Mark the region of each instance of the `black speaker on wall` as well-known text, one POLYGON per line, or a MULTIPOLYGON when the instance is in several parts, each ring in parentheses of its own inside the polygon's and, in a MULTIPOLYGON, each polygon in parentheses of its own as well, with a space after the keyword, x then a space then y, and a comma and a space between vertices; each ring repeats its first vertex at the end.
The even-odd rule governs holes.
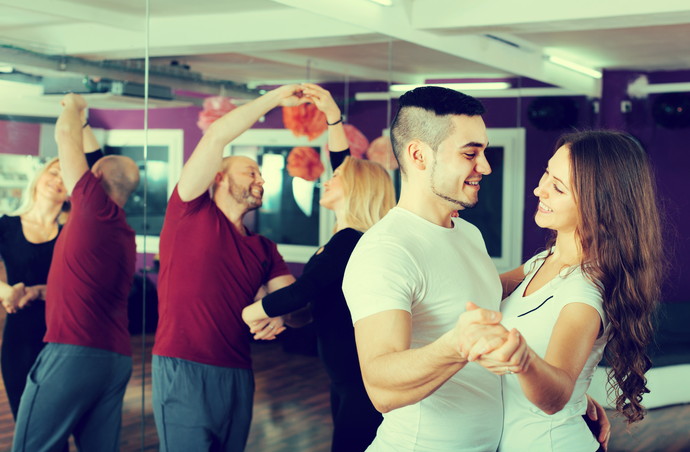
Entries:
POLYGON ((528 107, 528 119, 535 127, 541 130, 559 130, 576 127, 578 118, 578 108, 574 99, 567 97, 540 97, 533 100, 528 107))
POLYGON ((677 129, 690 127, 690 93, 665 93, 660 95, 653 101, 652 108, 652 117, 657 124, 669 129, 677 129))

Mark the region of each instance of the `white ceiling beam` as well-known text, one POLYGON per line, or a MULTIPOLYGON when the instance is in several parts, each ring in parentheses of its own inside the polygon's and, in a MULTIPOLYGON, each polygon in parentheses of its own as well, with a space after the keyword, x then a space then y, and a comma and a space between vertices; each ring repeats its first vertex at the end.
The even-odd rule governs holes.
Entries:
POLYGON ((150 27, 150 55, 184 55, 217 53, 222 52, 239 53, 280 49, 321 47, 325 45, 350 45, 358 43, 380 42, 385 39, 373 36, 369 29, 296 9, 279 9, 223 14, 214 14, 180 17, 152 17, 150 27))
MULTIPOLYGON (((319 47, 387 42, 389 38, 377 35, 364 28, 321 17, 312 13, 289 9, 240 13, 212 14, 189 16, 151 17, 149 54, 153 57, 172 55, 176 56, 221 53, 234 53, 319 47)), ((97 23, 78 22, 24 27, 13 29, 12 36, 18 41, 29 42, 49 42, 55 53, 79 56, 96 56, 102 59, 142 58, 144 54, 145 40, 144 28, 135 31, 112 28, 104 29, 97 23)))
POLYGON ((398 83, 420 83, 420 77, 398 72, 393 73, 386 70, 377 69, 369 67, 340 62, 327 59, 310 57, 306 55, 284 52, 257 52, 249 55, 262 59, 303 68, 308 67, 312 69, 341 75, 343 77, 353 77, 368 80, 377 80, 386 81, 390 79, 398 83))
POLYGON ((327 36, 316 39, 312 37, 305 38, 299 37, 292 39, 293 33, 287 32, 286 37, 276 40, 227 42, 227 41, 213 43, 210 39, 208 44, 197 44, 193 45, 176 43, 168 46, 162 45, 150 49, 151 57, 204 55, 222 53, 229 53, 251 54, 257 52, 284 51, 315 48, 357 45, 382 43, 390 41, 388 37, 374 34, 373 33, 357 35, 327 36))
POLYGON ((54 55, 93 56, 99 59, 134 58, 143 58, 145 53, 145 37, 144 30, 135 31, 108 27, 94 23, 78 23, 74 24, 59 24, 17 28, 12 30, 12 38, 18 46, 24 48, 26 42, 29 49, 36 47, 31 43, 40 43, 42 53, 54 55))
POLYGON ((533 50, 529 51, 481 36, 470 35, 466 36, 440 36, 434 33, 412 28, 408 16, 409 4, 399 3, 392 7, 384 7, 362 0, 353 0, 346 2, 335 0, 273 0, 284 5, 302 9, 334 19, 360 26, 379 33, 410 42, 455 56, 499 69, 506 72, 531 78, 565 88, 574 92, 598 98, 601 93, 601 85, 600 81, 574 71, 557 66, 547 61, 542 52, 533 50))
POLYGON ((96 23, 115 28, 126 30, 143 31, 145 26, 145 11, 143 4, 140 12, 136 14, 120 13, 108 8, 103 8, 83 3, 77 3, 60 0, 0 0, 0 5, 62 19, 72 23, 77 22, 96 23))
POLYGON ((526 2, 502 1, 499 6, 494 2, 461 1, 457 0, 415 0, 411 6, 410 22, 413 27, 419 29, 451 29, 470 32, 481 29, 485 31, 498 30, 514 33, 520 30, 525 32, 589 30, 627 28, 641 26, 668 25, 688 23, 690 19, 690 3, 686 0, 639 1, 621 0, 580 0, 576 2, 555 2, 551 0, 530 0, 526 2))

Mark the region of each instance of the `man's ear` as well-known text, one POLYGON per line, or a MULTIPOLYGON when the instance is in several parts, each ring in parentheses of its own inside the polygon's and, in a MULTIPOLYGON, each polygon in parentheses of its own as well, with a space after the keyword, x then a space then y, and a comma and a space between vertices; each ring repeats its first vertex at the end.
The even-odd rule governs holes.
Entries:
POLYGON ((419 140, 413 140, 409 142, 406 148, 406 152, 408 159, 412 166, 419 170, 425 170, 428 164, 428 155, 429 147, 423 142, 419 140))
POLYGON ((217 184, 221 182, 223 178, 223 173, 219 172, 217 172, 214 178, 214 183, 217 184))

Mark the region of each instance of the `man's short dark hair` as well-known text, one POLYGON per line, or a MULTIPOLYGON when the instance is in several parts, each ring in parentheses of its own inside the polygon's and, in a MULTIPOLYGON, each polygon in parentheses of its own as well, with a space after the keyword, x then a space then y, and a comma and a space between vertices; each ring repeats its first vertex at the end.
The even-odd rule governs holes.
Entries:
POLYGON ((475 98, 451 89, 435 86, 425 86, 416 88, 403 94, 399 100, 399 109, 391 125, 391 138, 394 154, 398 162, 401 172, 405 172, 402 156, 405 145, 414 139, 418 139, 426 143, 435 151, 438 147, 453 131, 452 116, 457 115, 475 116, 484 114, 485 110, 481 102, 475 98))

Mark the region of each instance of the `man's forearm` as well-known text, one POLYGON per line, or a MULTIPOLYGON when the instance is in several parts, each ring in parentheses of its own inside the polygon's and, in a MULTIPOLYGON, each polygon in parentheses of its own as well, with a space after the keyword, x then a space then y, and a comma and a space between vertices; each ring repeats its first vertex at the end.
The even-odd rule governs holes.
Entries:
POLYGON ((398 408, 416 403, 428 397, 466 365, 466 361, 457 354, 449 353, 449 349, 441 343, 441 339, 424 347, 387 353, 372 359, 362 365, 362 371, 365 385, 368 393, 374 405, 379 411, 384 413, 398 408))

